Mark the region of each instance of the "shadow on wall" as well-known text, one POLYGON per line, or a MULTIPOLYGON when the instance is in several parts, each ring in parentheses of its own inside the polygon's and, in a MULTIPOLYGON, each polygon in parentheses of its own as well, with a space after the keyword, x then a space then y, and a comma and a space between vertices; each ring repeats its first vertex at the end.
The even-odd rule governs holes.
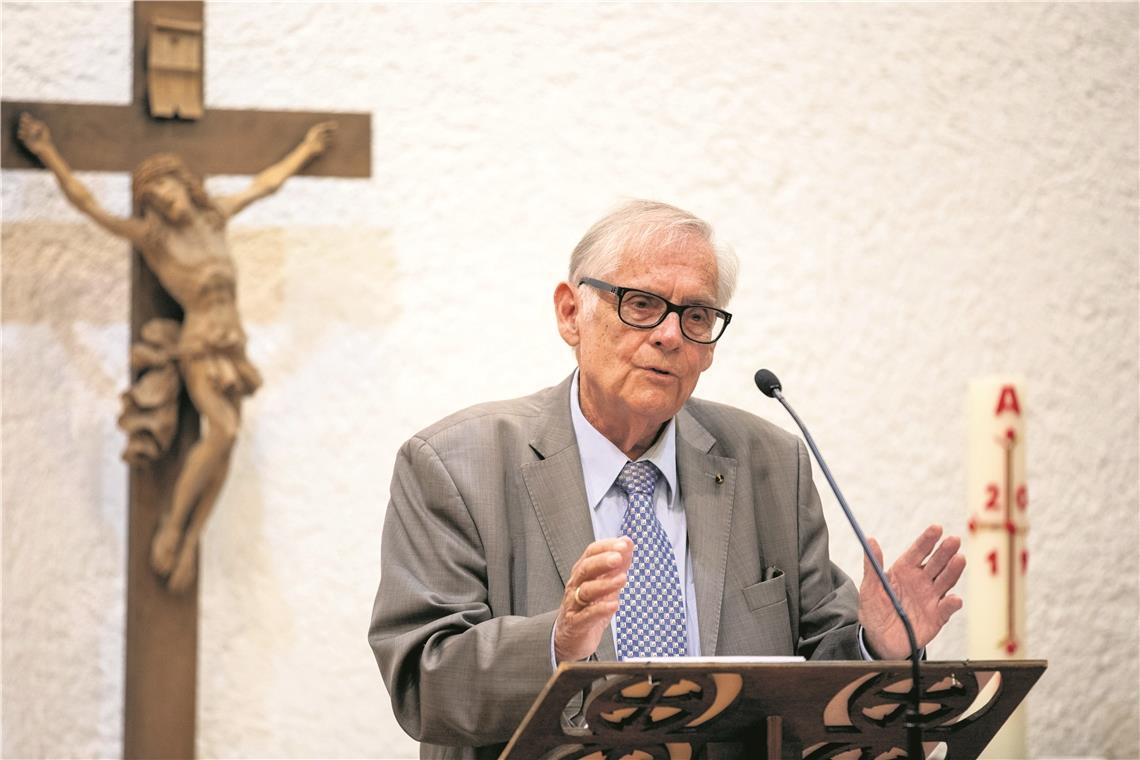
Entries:
MULTIPOLYGON (((357 327, 384 327, 400 317, 401 307, 394 281, 396 267, 388 231, 376 228, 305 227, 299 228, 235 229, 229 234, 239 271, 239 300, 244 323, 251 326, 283 323, 291 344, 279 352, 250 347, 256 356, 274 355, 269 366, 259 367, 267 379, 293 370, 317 348, 327 324, 346 324, 357 327)), ((130 310, 130 253, 121 242, 84 223, 19 222, 2 225, 2 318, 4 324, 47 325, 96 394, 117 396, 125 387, 126 377, 116 377, 118 367, 126 365, 127 347, 123 346, 123 359, 109 362, 76 330, 77 325, 100 327, 128 323, 130 310)))

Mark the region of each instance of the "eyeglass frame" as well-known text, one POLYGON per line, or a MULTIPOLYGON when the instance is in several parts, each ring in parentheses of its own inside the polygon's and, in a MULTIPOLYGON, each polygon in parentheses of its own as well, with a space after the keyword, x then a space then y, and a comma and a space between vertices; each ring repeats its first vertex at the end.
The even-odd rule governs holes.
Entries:
POLYGON ((724 334, 732 318, 732 314, 716 307, 698 304, 677 305, 657 294, 639 289, 616 286, 594 278, 583 278, 578 281, 578 286, 585 285, 613 294, 617 297, 616 312, 622 323, 637 329, 652 329, 663 323, 672 312, 678 314, 678 323, 681 333, 686 339, 698 344, 707 345, 715 344, 724 334), (643 295, 658 299, 665 304, 665 310, 657 321, 648 325, 639 325, 628 322, 622 317, 621 305, 626 295, 631 293, 643 295), (722 316, 724 324, 716 338, 707 341, 694 338, 687 333, 684 326, 684 313, 690 309, 708 309, 722 316))

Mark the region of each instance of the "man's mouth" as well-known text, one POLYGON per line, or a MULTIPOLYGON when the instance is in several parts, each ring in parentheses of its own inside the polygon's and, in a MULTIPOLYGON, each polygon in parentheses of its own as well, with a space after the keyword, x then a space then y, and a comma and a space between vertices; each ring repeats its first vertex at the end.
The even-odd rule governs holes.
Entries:
POLYGON ((664 370, 653 367, 644 368, 655 374, 664 376, 668 376, 672 374, 664 370))

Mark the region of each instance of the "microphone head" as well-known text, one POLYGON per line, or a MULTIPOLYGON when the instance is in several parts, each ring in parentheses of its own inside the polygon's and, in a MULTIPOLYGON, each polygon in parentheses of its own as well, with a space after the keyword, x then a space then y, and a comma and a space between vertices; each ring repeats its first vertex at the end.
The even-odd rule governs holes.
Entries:
POLYGON ((760 369, 755 374, 754 379, 757 386, 766 396, 774 398, 777 392, 783 389, 776 375, 768 369, 760 369))

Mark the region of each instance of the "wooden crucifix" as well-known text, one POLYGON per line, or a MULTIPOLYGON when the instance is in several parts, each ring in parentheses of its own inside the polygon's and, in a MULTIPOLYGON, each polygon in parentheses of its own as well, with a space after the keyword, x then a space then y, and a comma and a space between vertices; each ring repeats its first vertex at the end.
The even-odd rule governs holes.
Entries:
MULTIPOLYGON (((135 2, 133 7, 134 63, 132 103, 126 106, 3 101, 0 116, 0 165, 6 169, 41 168, 35 158, 18 144, 20 114, 27 113, 36 119, 24 119, 23 139, 35 138, 37 119, 50 125, 55 148, 79 171, 129 171, 157 152, 175 154, 198 173, 254 174, 273 164, 285 170, 313 176, 370 177, 370 114, 202 109, 203 4, 199 2, 135 2), (335 149, 323 151, 328 129, 312 125, 336 121, 335 149), (177 49, 182 32, 197 33, 197 47, 177 49), (153 118, 175 114, 196 119, 192 121, 153 118), (156 55, 160 44, 169 55, 161 61, 156 55)), ((199 434, 199 417, 185 392, 179 398, 178 424, 168 453, 152 465, 130 467, 125 689, 123 757, 192 758, 195 746, 198 593, 196 575, 183 595, 169 593, 165 577, 153 571, 153 541, 162 516, 170 511, 174 485, 199 434)), ((143 249, 136 245, 132 261, 131 345, 144 338, 143 327, 157 318, 182 320, 183 310, 144 262, 143 249)), ((155 177, 174 171, 160 160, 147 159, 155 177)), ((229 198, 231 204, 254 200, 248 193, 229 198)))

